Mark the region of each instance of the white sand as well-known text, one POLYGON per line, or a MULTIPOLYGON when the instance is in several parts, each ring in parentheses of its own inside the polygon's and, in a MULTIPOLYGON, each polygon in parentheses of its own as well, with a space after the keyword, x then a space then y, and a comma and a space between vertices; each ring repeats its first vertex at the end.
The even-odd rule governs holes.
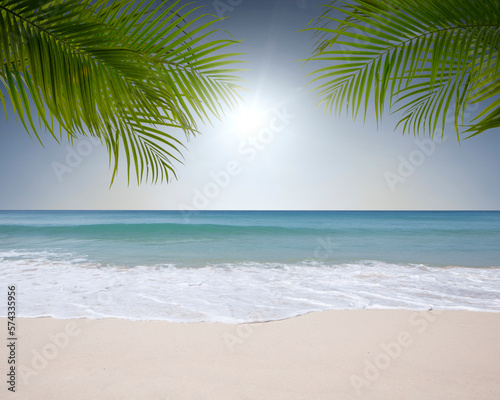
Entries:
MULTIPOLYGON (((0 388, 0 399, 47 400, 113 399, 178 400, 337 400, 350 399, 393 400, 500 400, 500 313, 486 313, 455 311, 438 312, 390 311, 329 311, 276 322, 248 325, 204 324, 180 324, 165 322, 136 322, 121 320, 85 320, 17 319, 18 340, 16 350, 16 394, 7 392, 8 349, 3 343, 0 349, 0 369, 4 378, 0 388)), ((2 340, 6 343, 6 318, 1 318, 2 340)))

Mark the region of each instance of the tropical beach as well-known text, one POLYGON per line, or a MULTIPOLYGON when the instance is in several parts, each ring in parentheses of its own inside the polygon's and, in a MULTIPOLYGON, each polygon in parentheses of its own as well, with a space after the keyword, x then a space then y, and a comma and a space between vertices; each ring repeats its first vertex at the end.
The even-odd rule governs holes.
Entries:
POLYGON ((186 214, 172 211, 1 211, 0 216, 0 275, 8 287, 18 318, 2 320, 12 338, 0 353, 0 359, 15 358, 15 396, 24 399, 89 399, 200 399, 268 398, 279 399, 422 399, 495 399, 500 389, 498 378, 500 347, 497 338, 500 327, 500 268, 497 264, 500 223, 500 212, 207 212, 186 214), (412 263, 417 257, 426 264, 412 263), (425 244, 426 254, 417 249, 425 244), (368 254, 378 259, 363 260, 368 254))

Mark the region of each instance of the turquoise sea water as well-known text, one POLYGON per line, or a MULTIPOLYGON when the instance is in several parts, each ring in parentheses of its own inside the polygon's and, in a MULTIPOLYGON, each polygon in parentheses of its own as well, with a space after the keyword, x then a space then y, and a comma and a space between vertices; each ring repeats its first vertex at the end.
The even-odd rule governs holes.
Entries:
POLYGON ((21 314, 27 316, 51 315, 56 317, 111 316, 135 319, 166 319, 180 321, 246 321, 260 318, 277 319, 323 309, 396 308, 423 308, 427 307, 500 311, 500 212, 238 212, 98 211, 1 211, 0 216, 0 276, 5 284, 16 284, 20 287, 23 307, 21 314))

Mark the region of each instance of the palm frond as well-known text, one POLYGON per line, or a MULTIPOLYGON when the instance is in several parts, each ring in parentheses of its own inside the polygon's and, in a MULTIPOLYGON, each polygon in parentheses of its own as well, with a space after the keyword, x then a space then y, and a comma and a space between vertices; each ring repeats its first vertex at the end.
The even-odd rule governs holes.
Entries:
POLYGON ((326 66, 311 73, 311 83, 316 85, 314 90, 325 110, 339 114, 344 111, 356 118, 362 105, 365 115, 372 98, 375 105, 377 125, 386 108, 392 109, 397 105, 397 112, 404 113, 397 126, 403 126, 403 132, 427 133, 433 136, 438 128, 444 132, 447 120, 453 120, 458 139, 463 131, 472 135, 500 126, 500 103, 497 99, 500 92, 499 54, 500 44, 500 3, 496 0, 473 2, 466 0, 444 0, 439 2, 427 0, 386 0, 382 2, 371 0, 355 0, 337 8, 335 2, 325 6, 325 11, 310 28, 319 39, 312 56, 307 61, 322 61, 326 66), (483 102, 489 105, 466 125, 463 120, 469 106, 483 102))
POLYGON ((164 7, 158 7, 155 0, 132 1, 26 0, 0 0, 0 99, 5 107, 5 95, 9 96, 17 116, 29 132, 33 132, 39 138, 39 129, 46 129, 58 140, 64 130, 70 141, 78 135, 98 137, 107 146, 113 171, 113 181, 117 172, 119 155, 124 152, 127 160, 129 178, 134 169, 137 183, 147 180, 155 182, 166 180, 175 175, 173 163, 181 161, 182 142, 166 132, 181 129, 188 136, 198 133, 197 121, 209 122, 213 116, 220 118, 226 107, 230 107, 238 100, 239 78, 235 76, 238 53, 226 53, 227 48, 238 42, 231 39, 212 39, 216 30, 213 25, 219 20, 209 15, 198 15, 198 8, 180 4, 180 0, 164 2, 164 7), (60 125, 61 133, 54 132, 55 120, 60 125), (34 113, 38 115, 38 124, 33 117, 34 113))

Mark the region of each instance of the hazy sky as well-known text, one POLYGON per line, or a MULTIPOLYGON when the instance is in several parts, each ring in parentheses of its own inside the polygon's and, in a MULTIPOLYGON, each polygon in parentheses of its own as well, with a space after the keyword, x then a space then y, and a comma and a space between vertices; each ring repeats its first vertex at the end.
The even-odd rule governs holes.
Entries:
POLYGON ((224 120, 202 128, 203 135, 189 141, 184 165, 177 165, 178 180, 168 184, 148 185, 127 184, 126 171, 123 167, 114 186, 109 190, 110 174, 106 150, 84 139, 76 141, 73 150, 48 138, 44 142, 45 148, 29 137, 20 123, 11 118, 6 122, 3 112, 0 117, 0 209, 330 209, 334 210, 381 209, 500 209, 500 156, 500 130, 490 131, 459 144, 451 129, 445 142, 419 139, 393 131, 397 120, 386 114, 378 131, 373 116, 364 120, 337 119, 315 109, 316 101, 305 86, 308 80, 303 77, 313 69, 313 65, 302 67, 298 60, 306 56, 313 43, 310 33, 297 32, 322 11, 314 5, 322 2, 303 0, 206 0, 197 2, 206 6, 204 11, 230 17, 219 24, 219 28, 228 30, 238 39, 244 39, 238 50, 247 54, 244 58, 250 71, 243 74, 246 79, 245 107, 263 115, 259 121, 252 117, 253 123, 246 122, 244 109, 229 112, 224 120), (55 165, 68 167, 64 172, 54 170, 55 165))

